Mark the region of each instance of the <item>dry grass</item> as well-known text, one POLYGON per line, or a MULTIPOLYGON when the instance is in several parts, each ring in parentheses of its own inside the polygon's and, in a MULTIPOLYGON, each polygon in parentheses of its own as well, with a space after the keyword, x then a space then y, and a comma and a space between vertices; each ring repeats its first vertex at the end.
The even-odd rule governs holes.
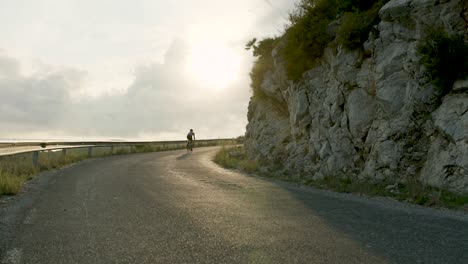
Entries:
POLYGON ((383 196, 392 197, 400 201, 408 202, 425 206, 431 206, 451 208, 459 208, 468 205, 468 196, 462 195, 425 185, 421 182, 417 180, 413 180, 409 181, 405 184, 396 184, 388 182, 374 182, 367 180, 352 179, 347 177, 343 178, 331 177, 326 177, 321 180, 307 180, 303 182, 304 184, 322 189, 326 189, 346 193, 357 193, 372 196, 383 196), (386 188, 391 185, 395 188, 386 188))
POLYGON ((82 160, 86 158, 86 154, 80 153, 83 151, 76 151, 65 156, 60 152, 42 152, 39 156, 39 165, 37 168, 33 166, 32 159, 32 154, 21 154, 12 156, 2 157, 0 160, 0 195, 13 195, 18 193, 25 182, 33 178, 38 172, 43 171, 60 168, 65 166, 82 160))
POLYGON ((284 174, 272 174, 259 169, 261 164, 257 161, 248 159, 243 148, 244 147, 232 147, 225 146, 214 156, 214 162, 228 169, 238 169, 247 172, 253 172, 259 175, 289 182, 294 182, 311 186, 321 189, 331 190, 344 193, 356 193, 371 196, 383 196, 392 197, 397 200, 427 206, 431 206, 451 208, 461 208, 465 209, 468 204, 468 196, 456 194, 448 191, 425 185, 416 179, 408 180, 406 184, 396 184, 389 182, 375 182, 367 180, 360 180, 347 177, 340 178, 330 176, 320 180, 306 180, 299 178, 290 177, 290 175, 284 174), (387 188, 392 184, 395 188, 387 188))
POLYGON ((246 155, 243 147, 239 146, 235 147, 223 146, 221 150, 216 154, 214 158, 214 162, 226 168, 235 169, 239 169, 248 172, 258 172, 260 166, 258 161, 254 160, 249 160, 246 155))
POLYGON ((28 178, 27 176, 23 176, 23 175, 20 176, 14 175, 11 173, 0 170, 0 194, 10 195, 15 194, 19 192, 23 184, 28 178))

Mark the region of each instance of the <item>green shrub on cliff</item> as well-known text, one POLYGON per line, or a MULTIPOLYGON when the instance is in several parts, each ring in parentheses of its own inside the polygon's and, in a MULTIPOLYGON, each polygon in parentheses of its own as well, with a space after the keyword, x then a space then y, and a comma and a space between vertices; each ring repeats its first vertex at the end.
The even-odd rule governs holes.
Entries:
POLYGON ((418 47, 418 52, 421 57, 421 62, 426 68, 430 79, 441 92, 442 95, 449 93, 451 90, 455 81, 460 78, 466 78, 468 75, 468 44, 464 42, 464 38, 462 34, 458 35, 448 36, 446 32, 442 29, 428 29, 427 37, 424 40, 418 47))
POLYGON ((388 0, 375 1, 371 0, 302 0, 298 5, 296 9, 290 16, 290 25, 285 34, 286 44, 282 50, 282 54, 285 59, 289 79, 295 80, 300 79, 305 71, 312 68, 317 58, 321 57, 325 48, 332 41, 336 39, 336 44, 341 45, 350 50, 361 47, 373 26, 378 22, 378 11, 388 0), (336 36, 327 31, 331 22, 339 18, 341 15, 340 25, 336 36))
POLYGON ((367 40, 369 34, 373 26, 379 22, 378 12, 383 6, 387 1, 380 0, 382 1, 378 1, 372 5, 362 5, 357 8, 353 7, 351 12, 345 12, 342 16, 341 25, 337 33, 336 39, 337 43, 341 45, 350 50, 356 49, 361 47, 363 43, 367 40))
MULTIPOLYGON (((283 39, 285 44, 279 49, 281 55, 284 59, 287 72, 289 79, 296 80, 300 79, 305 71, 312 68, 316 60, 321 57, 325 49, 332 41, 336 40, 336 45, 341 45, 348 49, 355 49, 361 47, 373 26, 378 22, 378 11, 388 0, 302 0, 296 5, 296 9, 289 15, 289 24, 286 29, 283 39), (338 19, 340 21, 337 33, 328 32, 330 23, 338 19)), ((270 55, 263 53, 258 53, 259 60, 254 66, 251 74, 253 87, 258 87, 258 83, 263 79, 260 75, 268 70, 268 66, 271 66, 270 55)), ((266 39, 267 43, 272 44, 271 39, 266 39)))
POLYGON ((254 64, 250 73, 251 83, 251 87, 253 92, 253 96, 259 98, 263 98, 266 96, 261 89, 261 85, 263 81, 264 77, 267 72, 273 68, 273 59, 271 54, 276 40, 271 38, 269 38, 258 42, 254 39, 250 41, 246 44, 246 50, 253 50, 253 55, 257 58, 254 64))
POLYGON ((280 49, 281 54, 285 60, 285 64, 289 78, 293 80, 297 80, 301 78, 303 72, 313 67, 315 59, 321 57, 325 48, 329 42, 333 40, 333 36, 327 34, 328 25, 335 19, 338 13, 336 7, 337 1, 315 0, 302 0, 297 6, 296 10, 289 16, 290 25, 283 37, 285 38, 285 45, 280 49))

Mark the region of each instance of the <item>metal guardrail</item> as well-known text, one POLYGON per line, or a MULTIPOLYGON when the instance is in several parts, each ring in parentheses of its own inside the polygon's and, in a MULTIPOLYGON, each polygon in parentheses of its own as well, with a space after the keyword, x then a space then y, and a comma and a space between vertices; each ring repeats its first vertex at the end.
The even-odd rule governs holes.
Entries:
MULTIPOLYGON (((37 167, 39 161, 38 157, 40 152, 57 151, 62 151, 63 155, 67 155, 67 150, 72 149, 81 149, 86 148, 88 149, 87 156, 92 157, 94 148, 101 148, 105 147, 110 148, 110 155, 114 154, 114 148, 121 147, 130 147, 132 151, 134 147, 141 146, 158 146, 165 150, 165 146, 185 144, 188 141, 136 141, 132 142, 122 141, 86 141, 80 142, 76 141, 66 142, 59 141, 45 142, 0 142, 0 157, 11 156, 22 154, 32 153, 32 158, 33 166, 37 167)), ((207 139, 203 140, 196 140, 197 144, 206 146, 232 142, 236 139, 207 139)))

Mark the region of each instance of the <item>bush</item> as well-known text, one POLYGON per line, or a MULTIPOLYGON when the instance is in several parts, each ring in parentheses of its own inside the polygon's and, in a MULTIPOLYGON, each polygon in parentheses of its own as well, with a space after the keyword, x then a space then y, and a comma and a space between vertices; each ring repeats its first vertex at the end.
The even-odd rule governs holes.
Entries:
POLYGON ((458 35, 448 36, 446 32, 442 29, 427 29, 427 36, 418 47, 418 52, 421 57, 421 62, 426 68, 431 81, 440 91, 442 96, 450 92, 455 81, 460 78, 466 78, 468 75, 468 45, 464 42, 464 38, 462 34, 458 35))
POLYGON ((245 140, 245 136, 243 134, 242 136, 238 136, 235 140, 235 143, 238 144, 244 144, 245 140))
POLYGON ((254 97, 259 98, 265 98, 266 94, 261 90, 261 84, 263 83, 264 77, 268 71, 272 68, 270 64, 269 60, 258 59, 254 64, 250 73, 251 83, 252 92, 254 97))
POLYGON ((353 7, 354 11, 344 13, 340 27, 336 37, 337 43, 342 45, 349 50, 353 50, 361 47, 363 43, 367 40, 369 34, 373 26, 379 22, 378 12, 388 0, 381 0, 377 2, 372 4, 368 3, 374 1, 363 1, 356 3, 357 7, 355 6, 353 7))
POLYGON ((365 40, 367 31, 368 24, 367 20, 361 13, 357 12, 351 13, 345 13, 343 17, 342 24, 337 34, 337 43, 343 45, 346 49, 352 50, 359 47, 365 40))
POLYGON ((257 172, 259 169, 259 165, 258 161, 254 160, 249 160, 246 155, 244 148, 239 146, 237 147, 224 147, 216 154, 214 158, 214 162, 226 168, 233 169, 239 169, 248 172, 257 172))
POLYGON ((135 148, 135 152, 140 153, 149 152, 153 152, 154 150, 154 148, 150 145, 136 145, 135 148))
POLYGON ((265 74, 270 70, 273 69, 273 59, 271 54, 276 40, 271 38, 260 41, 256 46, 256 39, 251 40, 247 43, 246 48, 248 50, 253 49, 253 54, 257 59, 254 64, 250 73, 251 83, 252 92, 254 97, 259 98, 264 98, 266 97, 265 93, 261 89, 261 85, 263 82, 265 74))
POLYGON ((336 18, 337 12, 336 1, 318 0, 302 0, 298 5, 295 11, 289 15, 289 19, 291 24, 283 37, 286 39, 284 47, 280 51, 285 61, 288 77, 293 80, 299 80, 302 76, 303 72, 313 67, 315 59, 321 57, 325 48, 334 37, 327 34, 327 28, 331 21, 336 18))
POLYGON ((378 22, 378 11, 389 0, 372 1, 374 0, 301 0, 297 6, 295 11, 289 15, 290 24, 284 36, 286 45, 281 49, 281 54, 285 59, 288 76, 291 80, 296 80, 300 79, 305 71, 313 67, 316 59, 321 57, 325 48, 329 45, 330 42, 336 39, 338 44, 341 44, 351 50, 361 47, 373 26, 378 22), (341 25, 336 36, 332 35, 327 31, 331 22, 337 19, 342 14, 341 25))
POLYGON ((20 190, 23 183, 26 179, 22 176, 17 176, 12 174, 8 172, 2 171, 0 168, 0 195, 10 195, 17 194, 20 190))
POLYGON ((237 152, 235 148, 228 148, 224 147, 215 155, 214 162, 226 168, 237 168, 239 161, 238 159, 233 157, 232 152, 235 151, 237 152))

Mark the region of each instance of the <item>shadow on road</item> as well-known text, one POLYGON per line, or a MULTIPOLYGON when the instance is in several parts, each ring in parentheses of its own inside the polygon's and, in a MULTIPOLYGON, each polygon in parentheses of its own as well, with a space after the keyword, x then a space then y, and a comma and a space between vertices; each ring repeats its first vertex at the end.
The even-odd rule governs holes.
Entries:
POLYGON ((191 153, 188 153, 184 154, 180 156, 179 156, 175 159, 179 160, 183 160, 187 158, 191 155, 191 153))
POLYGON ((468 263, 468 253, 466 249, 468 245, 468 223, 463 221, 431 215, 426 215, 404 210, 393 210, 383 207, 378 207, 355 201, 328 197, 323 195, 318 195, 295 188, 283 187, 313 212, 321 217, 336 230, 340 231, 361 242, 368 248, 394 263, 468 263))

